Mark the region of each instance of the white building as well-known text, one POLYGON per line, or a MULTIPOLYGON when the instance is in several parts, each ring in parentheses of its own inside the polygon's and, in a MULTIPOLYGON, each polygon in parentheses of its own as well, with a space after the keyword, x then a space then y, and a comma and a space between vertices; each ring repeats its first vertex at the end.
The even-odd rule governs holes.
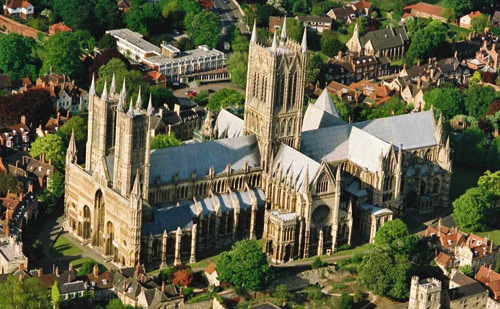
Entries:
POLYGON ((172 82, 177 81, 185 82, 191 74, 210 71, 218 69, 224 68, 226 64, 226 58, 224 53, 218 50, 205 45, 201 45, 196 49, 186 51, 182 51, 171 45, 165 43, 161 45, 161 55, 147 58, 143 61, 146 65, 166 76, 167 80, 172 82))
POLYGON ((34 14, 34 6, 27 1, 21 0, 7 0, 5 4, 3 5, 4 13, 7 16, 16 16, 20 17, 24 19, 32 18, 34 14))
POLYGON ((0 261, 1 273, 4 274, 12 273, 18 269, 28 269, 28 258, 23 254, 22 249, 22 243, 16 241, 13 237, 9 237, 2 240, 2 244, 0 246, 0 261))
POLYGON ((145 40, 144 40, 142 35, 136 32, 134 32, 128 29, 124 28, 124 29, 111 30, 105 32, 115 38, 119 52, 134 60, 139 62, 143 62, 147 57, 157 56, 161 55, 161 49, 145 40))

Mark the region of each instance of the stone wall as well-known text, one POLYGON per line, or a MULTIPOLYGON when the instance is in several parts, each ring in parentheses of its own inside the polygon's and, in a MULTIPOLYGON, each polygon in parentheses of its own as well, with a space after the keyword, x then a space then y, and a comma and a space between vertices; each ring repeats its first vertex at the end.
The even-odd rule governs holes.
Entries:
POLYGON ((37 39, 38 35, 38 33, 44 33, 35 29, 22 24, 15 21, 2 15, 0 15, 0 29, 1 31, 5 31, 7 33, 15 33, 26 37, 30 37, 34 39, 37 39))
POLYGON ((273 290, 279 285, 285 284, 290 291, 302 289, 308 286, 317 284, 324 279, 337 280, 347 277, 352 275, 346 270, 336 270, 336 266, 332 265, 327 267, 316 269, 304 271, 297 274, 278 279, 272 282, 270 289, 273 290))

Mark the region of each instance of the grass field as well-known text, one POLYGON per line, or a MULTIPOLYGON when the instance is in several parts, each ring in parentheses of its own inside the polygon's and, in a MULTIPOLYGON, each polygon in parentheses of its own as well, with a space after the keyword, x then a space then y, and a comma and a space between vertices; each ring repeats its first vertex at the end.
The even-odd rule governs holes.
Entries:
POLYGON ((81 250, 76 247, 67 239, 63 236, 59 236, 51 249, 50 253, 51 257, 58 257, 69 256, 78 255, 84 252, 81 251, 81 250))

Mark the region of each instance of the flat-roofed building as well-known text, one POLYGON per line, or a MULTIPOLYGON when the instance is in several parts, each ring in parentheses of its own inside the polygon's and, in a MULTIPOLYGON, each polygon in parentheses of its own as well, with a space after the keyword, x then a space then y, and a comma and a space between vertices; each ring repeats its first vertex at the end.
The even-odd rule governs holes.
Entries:
POLYGON ((157 56, 161 55, 161 49, 145 40, 141 34, 132 31, 128 29, 124 28, 125 29, 119 29, 107 31, 105 32, 115 38, 119 52, 127 56, 136 61, 141 62, 148 57, 157 56))

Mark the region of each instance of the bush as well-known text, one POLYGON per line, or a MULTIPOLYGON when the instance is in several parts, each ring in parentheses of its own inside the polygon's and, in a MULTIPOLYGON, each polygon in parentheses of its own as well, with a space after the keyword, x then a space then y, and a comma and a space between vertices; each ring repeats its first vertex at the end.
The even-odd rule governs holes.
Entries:
POLYGON ((182 294, 187 297, 189 298, 190 294, 191 296, 193 292, 193 288, 191 287, 186 287, 182 289, 182 294))
POLYGON ((107 270, 107 268, 103 265, 93 260, 91 260, 83 263, 81 267, 79 268, 78 272, 78 276, 83 276, 89 274, 93 272, 94 265, 98 264, 99 273, 101 273, 107 270))
POLYGON ((468 276, 473 278, 474 276, 474 271, 472 267, 468 265, 464 265, 466 266, 462 266, 459 268, 461 272, 468 276))
POLYGON ((351 247, 351 245, 347 244, 343 244, 345 245, 341 245, 338 249, 338 251, 342 251, 349 250, 351 247))
POLYGON ((312 269, 316 269, 321 268, 327 266, 327 263, 323 262, 320 257, 316 257, 316 258, 312 264, 311 267, 312 269))

